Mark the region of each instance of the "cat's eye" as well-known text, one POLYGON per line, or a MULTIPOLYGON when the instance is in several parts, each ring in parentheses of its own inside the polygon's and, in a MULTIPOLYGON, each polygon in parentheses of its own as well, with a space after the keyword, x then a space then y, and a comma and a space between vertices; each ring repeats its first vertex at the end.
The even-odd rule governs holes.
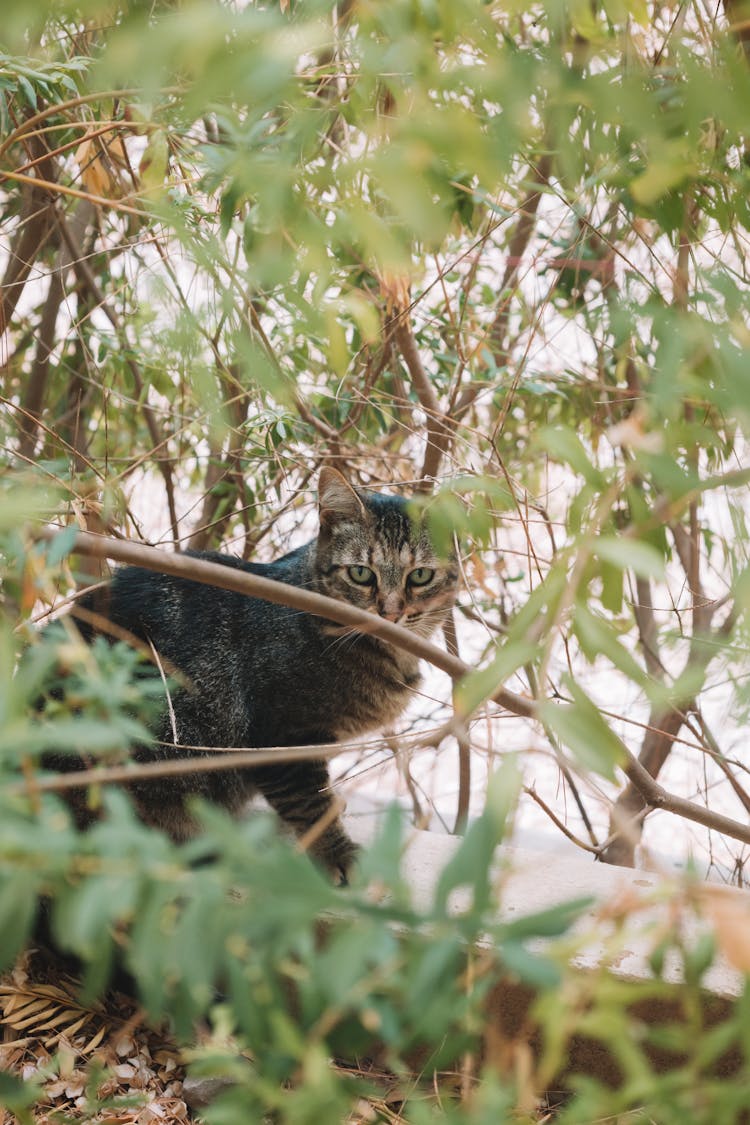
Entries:
POLYGON ((408 583, 413 586, 426 586, 432 581, 435 575, 434 569, 421 567, 410 572, 407 579, 408 583))
POLYGON ((372 569, 366 566, 358 565, 354 565, 347 568, 348 575, 354 583, 362 585, 373 585, 375 580, 375 575, 372 569))

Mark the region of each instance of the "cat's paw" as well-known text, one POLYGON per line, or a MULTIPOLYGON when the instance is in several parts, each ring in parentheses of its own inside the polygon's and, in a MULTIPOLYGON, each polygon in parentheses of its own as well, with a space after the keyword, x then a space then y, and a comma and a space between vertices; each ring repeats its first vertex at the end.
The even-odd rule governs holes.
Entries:
POLYGON ((325 835, 312 850, 313 857, 329 874, 335 885, 340 886, 348 885, 351 873, 356 863, 361 848, 340 829, 332 836, 325 835))
POLYGON ((349 886, 350 875, 356 863, 360 849, 356 844, 352 855, 346 863, 339 863, 331 872, 335 886, 349 886))

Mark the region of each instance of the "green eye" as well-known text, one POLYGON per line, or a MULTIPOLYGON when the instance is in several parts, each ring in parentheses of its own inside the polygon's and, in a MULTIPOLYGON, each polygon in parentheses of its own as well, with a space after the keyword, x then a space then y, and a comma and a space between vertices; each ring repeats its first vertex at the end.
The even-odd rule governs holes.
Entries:
POLYGON ((434 569, 420 567, 410 572, 407 579, 408 583, 413 586, 426 586, 432 581, 435 575, 434 569))
POLYGON ((347 567, 347 574, 354 583, 362 585, 373 585, 375 580, 375 575, 372 569, 366 566, 358 565, 347 567))

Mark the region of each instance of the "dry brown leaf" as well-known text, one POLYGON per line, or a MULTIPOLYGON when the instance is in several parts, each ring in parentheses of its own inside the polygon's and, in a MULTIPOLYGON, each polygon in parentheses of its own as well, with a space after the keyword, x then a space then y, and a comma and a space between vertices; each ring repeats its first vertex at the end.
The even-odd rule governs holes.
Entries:
POLYGON ((87 1043, 80 1048, 81 1055, 87 1055, 91 1053, 99 1047, 108 1029, 106 1025, 104 1023, 87 1043))
POLYGON ((58 1012, 57 1008, 49 1005, 46 1000, 40 1006, 36 1004, 31 1004, 17 1012, 11 1017, 7 1018, 3 1018, 2 1022, 6 1023, 15 1030, 22 1030, 33 1024, 36 1031, 38 1027, 38 1021, 48 1019, 50 1015, 58 1012))
POLYGON ((7 1005, 3 1005, 4 1022, 17 1027, 22 1020, 49 1007, 49 1002, 47 998, 40 999, 38 998, 26 1003, 27 997, 20 993, 9 996, 7 1005))
POLYGON ((112 130, 99 135, 97 125, 92 125, 75 151, 75 160, 79 167, 83 184, 86 190, 96 196, 111 199, 119 199, 134 186, 133 181, 134 177, 120 130, 112 130))
POLYGON ((486 566, 478 553, 472 553, 466 564, 467 571, 471 576, 471 586, 481 588, 488 596, 494 600, 498 598, 497 591, 490 584, 486 566))
POLYGON ((408 275, 404 274, 397 275, 384 270, 379 276, 380 288, 389 310, 394 308, 399 309, 407 308, 410 302, 410 295, 411 281, 408 275))
POLYGON ((707 915, 711 921, 717 943, 721 952, 734 967, 743 972, 750 973, 750 897, 737 890, 715 886, 706 886, 700 891, 707 915))

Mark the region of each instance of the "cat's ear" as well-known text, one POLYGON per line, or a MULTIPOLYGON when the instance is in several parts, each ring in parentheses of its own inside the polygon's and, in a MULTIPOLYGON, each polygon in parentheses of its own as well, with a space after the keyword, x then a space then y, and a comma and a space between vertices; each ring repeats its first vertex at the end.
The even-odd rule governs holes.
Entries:
POLYGON ((365 507, 354 489, 337 470, 325 466, 320 473, 318 487, 319 513, 321 526, 329 526, 340 520, 362 520, 366 513, 365 507))

